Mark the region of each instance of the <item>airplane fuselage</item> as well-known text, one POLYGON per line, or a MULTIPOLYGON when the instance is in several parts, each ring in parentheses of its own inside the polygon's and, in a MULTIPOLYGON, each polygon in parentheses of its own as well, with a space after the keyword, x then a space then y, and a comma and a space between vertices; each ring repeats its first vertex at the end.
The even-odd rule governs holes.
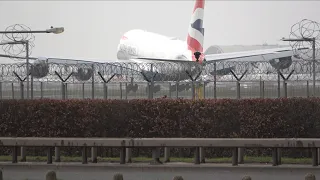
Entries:
MULTIPOLYGON (((188 49, 187 42, 175 38, 171 38, 166 36, 155 33, 137 29, 126 32, 124 35, 123 35, 118 46, 117 51, 117 58, 120 60, 127 60, 137 58, 150 57, 154 58, 163 59, 171 59, 188 60, 192 61, 192 52, 188 49)), ((137 61, 139 60, 134 60, 137 61)))

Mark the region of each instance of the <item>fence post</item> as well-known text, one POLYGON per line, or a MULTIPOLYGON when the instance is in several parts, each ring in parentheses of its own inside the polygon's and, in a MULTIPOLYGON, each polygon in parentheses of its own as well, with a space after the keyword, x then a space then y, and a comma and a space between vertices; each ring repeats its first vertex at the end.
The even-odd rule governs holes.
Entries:
POLYGON ((217 67, 216 66, 216 62, 214 62, 214 99, 217 99, 217 95, 216 88, 217 87, 216 84, 217 80, 216 77, 217 73, 216 69, 217 67))
POLYGON ((82 83, 82 98, 85 99, 85 83, 82 83))
POLYGON ((264 98, 264 81, 261 81, 260 79, 260 98, 264 98))
POLYGON ((34 79, 32 73, 30 73, 31 79, 30 86, 31 84, 31 91, 30 89, 31 99, 35 98, 34 97, 34 79))
POLYGON ((62 95, 62 99, 65 100, 66 98, 66 92, 65 83, 63 82, 61 82, 61 87, 62 95))
POLYGON ((179 83, 180 82, 176 81, 176 99, 180 98, 179 97, 179 83))
POLYGON ((122 82, 119 83, 120 95, 120 99, 123 99, 122 84, 122 82))
POLYGON ((309 89, 309 81, 307 81, 307 98, 311 97, 310 96, 309 89))
POLYGON ((295 71, 293 70, 291 71, 287 77, 284 77, 282 73, 278 70, 278 87, 279 85, 278 90, 278 96, 280 99, 280 75, 283 80, 284 92, 284 97, 287 98, 287 81, 293 73, 295 71))
POLYGON ((280 72, 279 69, 277 74, 278 74, 277 78, 278 76, 277 80, 278 78, 278 85, 277 90, 278 98, 282 97, 281 96, 280 87, 280 72))
POLYGON ((65 83, 71 76, 72 74, 73 76, 73 72, 70 73, 67 77, 68 78, 63 79, 60 74, 56 71, 55 72, 55 73, 61 81, 62 98, 63 100, 67 98, 67 84, 65 83))
POLYGON ((42 100, 43 97, 43 82, 40 82, 40 94, 42 100))
POLYGON ((12 91, 12 99, 15 99, 14 92, 14 83, 11 83, 12 91))
POLYGON ((287 98, 287 82, 284 80, 283 84, 284 88, 284 97, 287 98))
POLYGON ((3 88, 2 90, 2 82, 0 82, 0 99, 3 99, 2 92, 3 88))
POLYGON ((92 99, 96 98, 95 97, 95 86, 94 73, 95 69, 94 68, 94 64, 92 64, 92 99))
MULTIPOLYGON (((125 82, 125 92, 127 92, 127 88, 128 84, 129 83, 125 82)), ((128 97, 128 93, 125 93, 125 98, 127 101, 128 97)))

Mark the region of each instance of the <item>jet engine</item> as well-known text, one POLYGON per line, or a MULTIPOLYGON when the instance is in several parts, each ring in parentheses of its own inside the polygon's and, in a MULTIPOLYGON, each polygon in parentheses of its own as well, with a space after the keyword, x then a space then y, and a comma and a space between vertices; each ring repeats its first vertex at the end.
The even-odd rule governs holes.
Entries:
POLYGON ((48 75, 49 71, 49 66, 47 62, 47 60, 45 60, 37 59, 33 64, 32 62, 31 69, 31 74, 33 77, 34 78, 42 78, 48 75))
POLYGON ((290 56, 286 57, 284 57, 277 59, 273 59, 269 61, 272 67, 278 70, 283 69, 289 68, 292 63, 292 57, 290 56))

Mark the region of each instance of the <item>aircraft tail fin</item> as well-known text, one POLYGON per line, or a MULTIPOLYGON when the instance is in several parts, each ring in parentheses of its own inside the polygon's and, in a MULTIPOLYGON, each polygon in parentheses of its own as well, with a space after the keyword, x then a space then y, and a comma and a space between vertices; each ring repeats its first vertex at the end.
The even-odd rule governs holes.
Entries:
POLYGON ((188 49, 192 52, 192 60, 194 61, 196 60, 193 53, 197 51, 203 53, 204 37, 204 31, 203 24, 204 12, 205 0, 196 0, 193 11, 188 29, 188 33, 187 38, 188 49))

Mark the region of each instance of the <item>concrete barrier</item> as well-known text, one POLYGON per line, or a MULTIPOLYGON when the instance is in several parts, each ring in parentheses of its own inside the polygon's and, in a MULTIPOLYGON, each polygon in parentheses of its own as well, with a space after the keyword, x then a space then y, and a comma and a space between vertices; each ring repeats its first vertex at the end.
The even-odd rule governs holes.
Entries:
MULTIPOLYGON (((318 148, 320 148, 320 139, 312 138, 274 138, 266 139, 250 138, 246 139, 240 138, 164 138, 45 138, 23 137, 0 137, 0 147, 12 147, 12 162, 17 164, 18 147, 47 147, 48 164, 52 164, 53 149, 55 149, 55 154, 56 158, 60 159, 59 151, 58 153, 59 147, 82 147, 82 163, 87 164, 88 153, 87 152, 88 148, 91 148, 91 152, 94 158, 94 163, 97 163, 96 154, 96 147, 115 147, 120 148, 120 163, 123 164, 130 161, 130 157, 126 157, 126 155, 130 156, 130 148, 153 148, 153 156, 158 165, 159 157, 159 148, 186 147, 195 148, 195 156, 194 163, 199 164, 203 162, 204 156, 201 152, 205 148, 212 148, 216 147, 231 148, 233 149, 232 165, 236 166, 239 162, 239 148, 272 148, 273 160, 272 165, 277 167, 281 162, 281 157, 280 148, 311 148, 313 160, 312 166, 316 166, 319 164, 318 159, 318 148)), ((168 157, 165 161, 169 161, 168 157)))

